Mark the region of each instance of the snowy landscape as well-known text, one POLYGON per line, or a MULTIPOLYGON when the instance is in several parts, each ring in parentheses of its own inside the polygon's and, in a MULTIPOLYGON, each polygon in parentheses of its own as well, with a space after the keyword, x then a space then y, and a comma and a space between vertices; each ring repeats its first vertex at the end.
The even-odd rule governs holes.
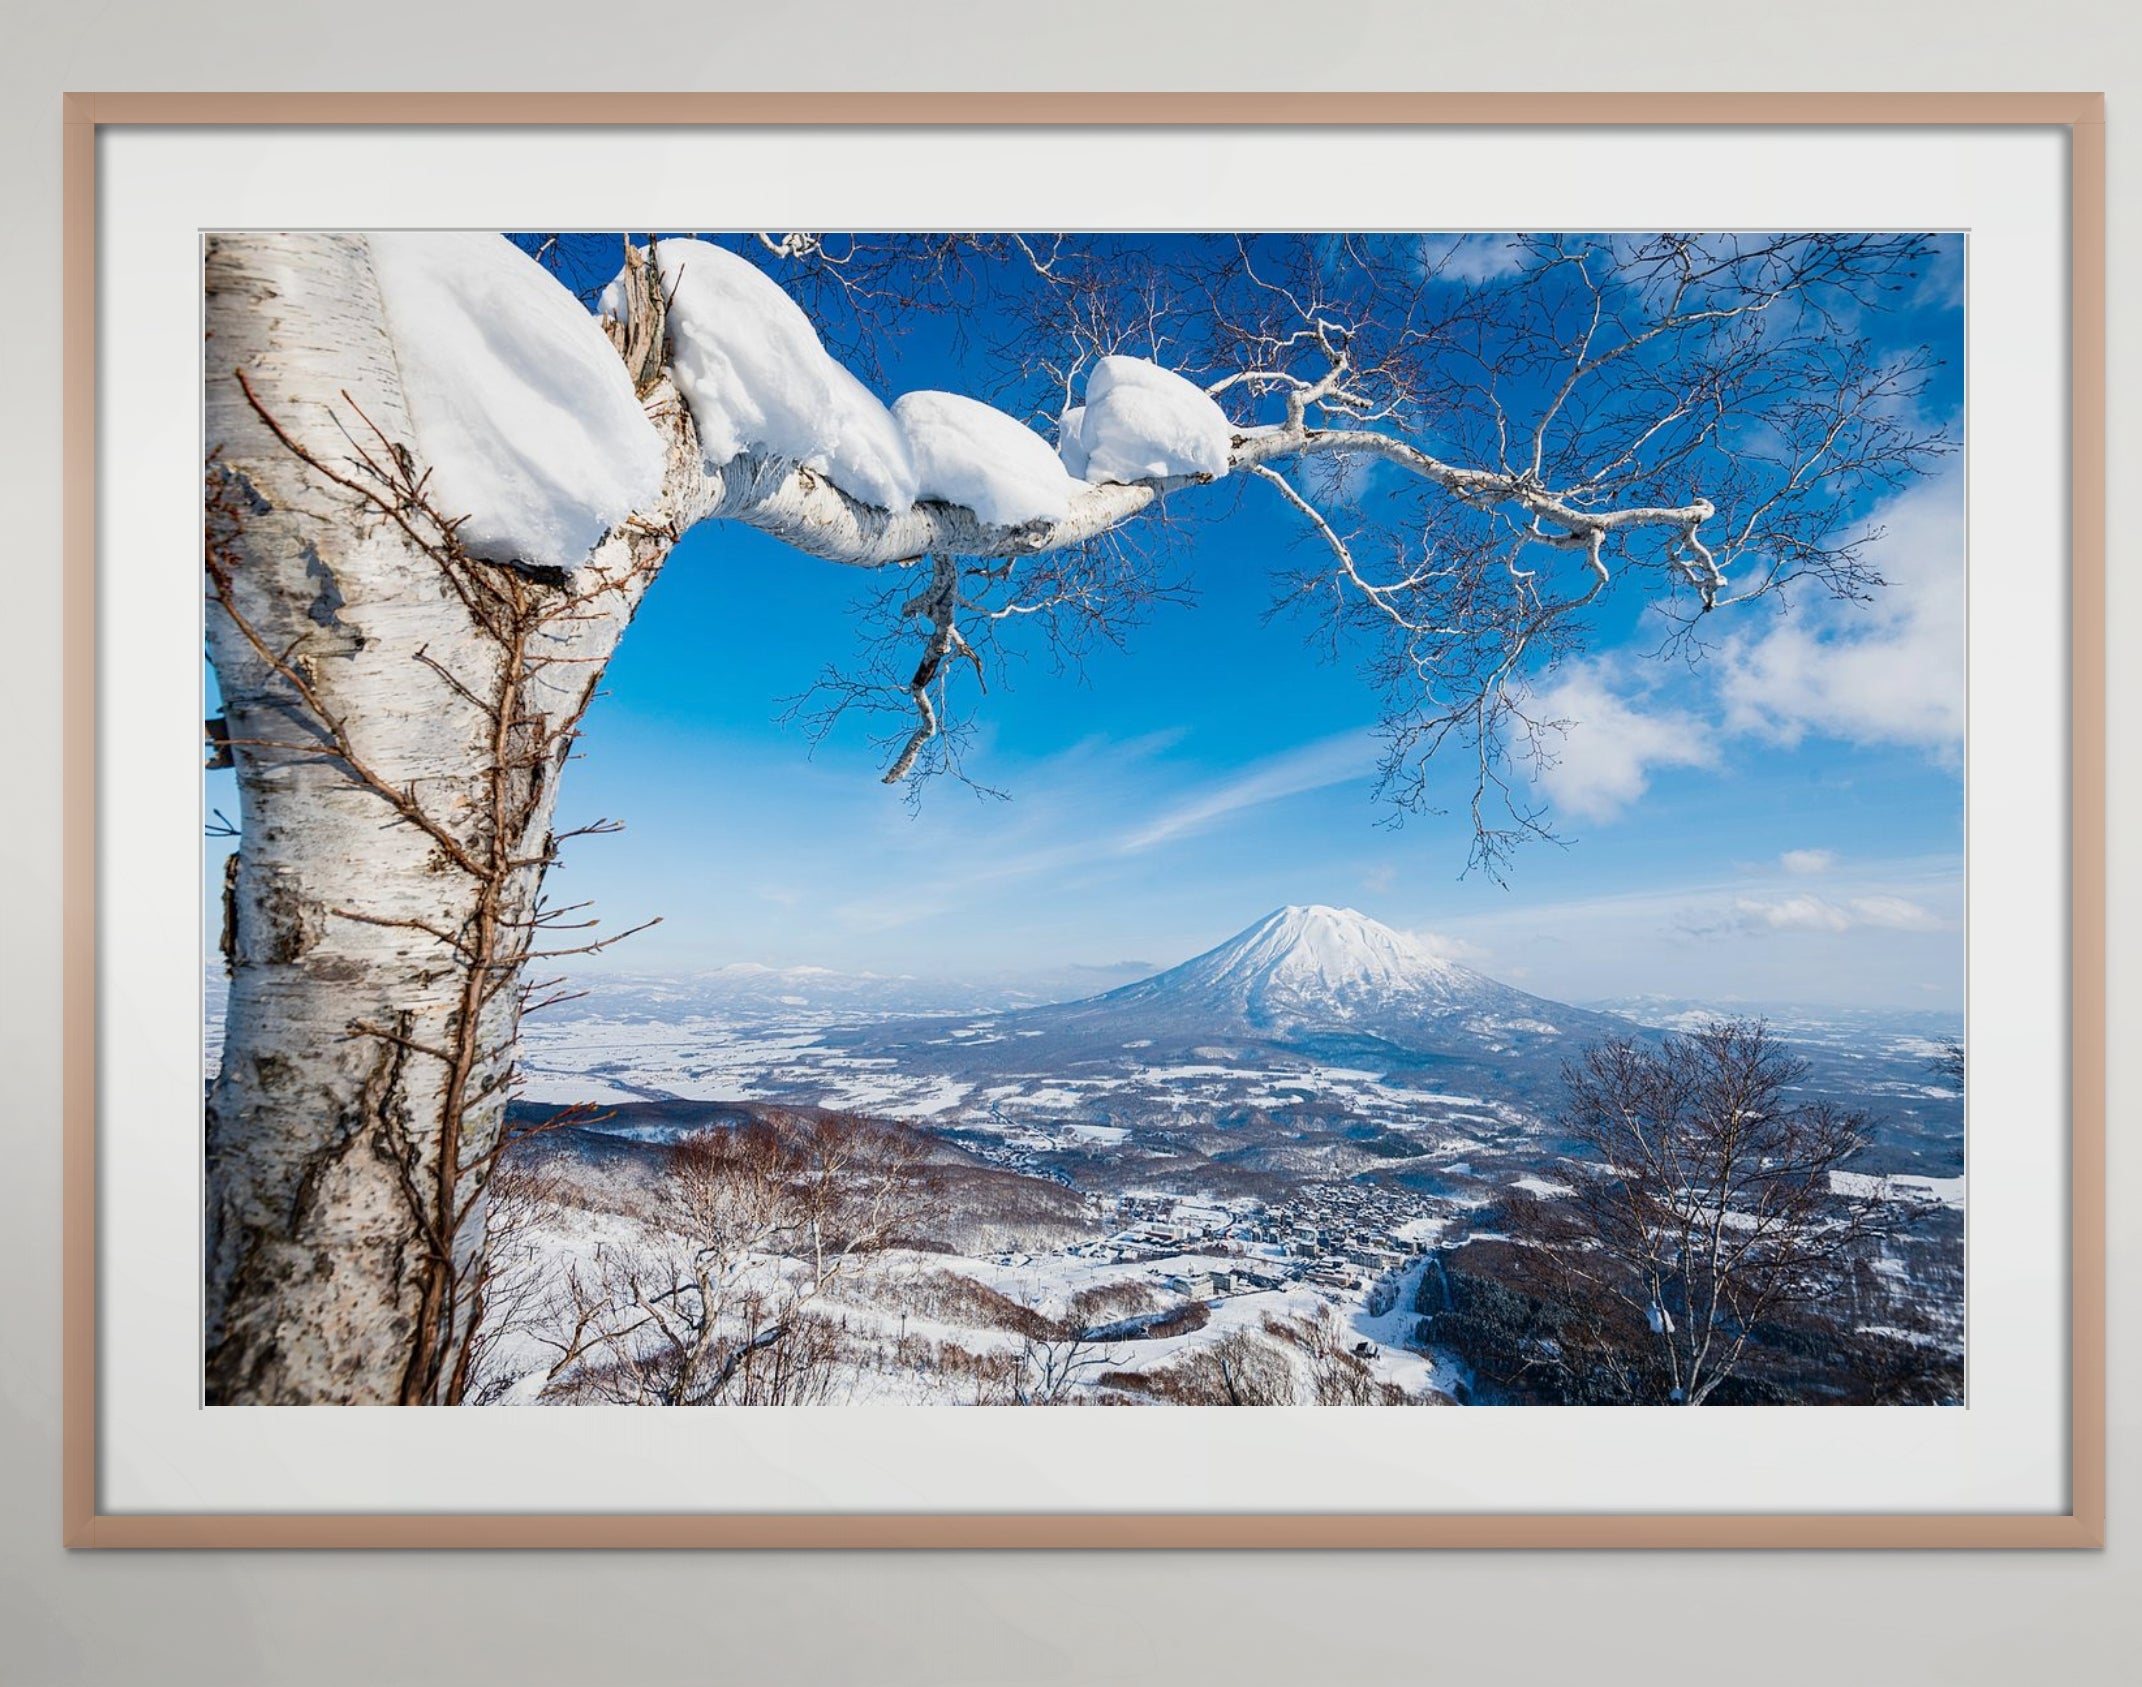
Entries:
MULTIPOLYGON (((1551 1202, 1602 1170, 1555 1130, 1562 1066, 1584 1042, 1705 1016, 1661 1003, 1580 1008, 1536 998, 1446 961, 1356 911, 1314 905, 1282 909, 1187 963, 1089 1000, 1039 1005, 946 1005, 945 987, 803 969, 735 967, 688 979, 590 978, 586 997, 526 1029, 519 1166, 538 1172, 546 1210, 514 1221, 508 1274, 528 1328, 505 1331, 485 1359, 488 1396, 504 1402, 588 1397, 586 1380, 552 1371, 570 1315, 541 1284, 599 1277, 601 1256, 643 1244, 647 1201, 675 1143, 791 1117, 852 1118, 898 1132, 936 1189, 933 1209, 863 1247, 807 1295, 812 1318, 838 1332, 837 1356, 791 1384, 817 1402, 1204 1401, 1225 1354, 1247 1363, 1267 1403, 1460 1403, 1497 1393, 1435 1335, 1452 1270, 1504 1236, 1511 1203, 1551 1202)), ((1883 1030, 1859 1014, 1781 1021, 1824 1092, 1862 1102, 1882 1123, 1834 1187, 1906 1218, 1869 1251, 1854 1286, 1853 1327, 1865 1339, 1961 1357, 1961 1094, 1929 1070, 1955 1026, 1937 1014, 1883 1030)), ((770 1259, 737 1258, 739 1280, 780 1275, 770 1259)))
POLYGON ((1962 239, 1923 233, 265 232, 208 236, 205 507, 205 1398, 217 1405, 1956 1405, 1964 1399, 1963 690, 1962 239))

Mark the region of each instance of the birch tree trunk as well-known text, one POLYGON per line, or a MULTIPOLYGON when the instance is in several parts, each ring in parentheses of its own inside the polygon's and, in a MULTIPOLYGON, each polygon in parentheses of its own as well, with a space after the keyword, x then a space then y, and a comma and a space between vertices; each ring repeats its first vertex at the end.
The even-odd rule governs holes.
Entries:
MULTIPOLYGON (((557 774, 606 662, 676 531, 656 521, 614 533, 571 580, 470 561, 424 496, 397 365, 363 235, 277 232, 212 238, 206 250, 209 640, 240 790, 241 846, 227 892, 225 951, 231 979, 224 1062, 207 1100, 207 1395, 211 1403, 449 1403, 459 1398, 468 1335, 480 1308, 484 1186, 499 1144, 527 961, 556 917, 541 906, 557 774)), ((656 382, 649 411, 671 428, 673 463, 697 469, 697 450, 673 392, 656 382)))

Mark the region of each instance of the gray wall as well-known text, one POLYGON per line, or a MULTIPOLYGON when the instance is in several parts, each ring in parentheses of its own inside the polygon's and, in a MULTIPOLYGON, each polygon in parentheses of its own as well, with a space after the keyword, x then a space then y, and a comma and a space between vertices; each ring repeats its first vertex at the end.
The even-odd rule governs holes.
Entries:
MULTIPOLYGON (((2113 1007, 2112 1548, 2092 1556, 857 1557, 67 1555, 58 1548, 58 1117, 56 744, 50 729, 57 667, 59 94, 68 89, 680 88, 1055 87, 2098 89, 2112 96, 2113 464, 2130 464, 2142 435, 2142 350, 2128 302, 2142 273, 2142 221, 2129 197, 2142 159, 2142 34, 2133 11, 2087 0, 1800 0, 1792 6, 1639 1, 1241 0, 1226 8, 1163 0, 807 0, 799 7, 665 0, 609 9, 580 0, 383 0, 316 8, 298 0, 211 0, 207 6, 7 0, 0 8, 0 196, 11 299, 0 315, 0 506, 9 512, 10 653, 0 664, 7 774, 0 879, 10 898, 0 951, 0 1072, 6 1073, 0 1203, 0 1683, 605 1683, 657 1678, 897 1682, 1548 1680, 1643 1683, 1727 1656, 1736 1681, 2125 1681, 2142 1677, 2142 1545, 2135 1537, 2141 1344, 2134 1328, 2142 1202, 2131 1123, 2142 1074, 2133 943, 2142 906, 2115 853, 2113 1007)), ((2114 660, 2113 835, 2131 845, 2142 786, 2138 665, 2114 660)), ((2142 642, 2133 530, 2112 541, 2114 652, 2142 642)))

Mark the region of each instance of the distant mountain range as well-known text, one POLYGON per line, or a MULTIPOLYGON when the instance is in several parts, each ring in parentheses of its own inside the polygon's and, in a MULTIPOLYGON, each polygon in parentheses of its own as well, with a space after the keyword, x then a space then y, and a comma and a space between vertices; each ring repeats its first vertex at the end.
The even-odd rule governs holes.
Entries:
POLYGON ((1109 966, 1069 966, 1016 978, 940 979, 908 975, 841 971, 815 966, 775 967, 746 961, 690 974, 654 975, 619 972, 582 975, 574 985, 585 993, 568 1011, 569 1016, 632 1015, 664 1020, 713 1015, 758 1019, 992 1012, 1039 1005, 1151 974, 1153 966, 1132 961, 1109 966))
MULTIPOLYGON (((524 1036, 523 1067, 541 1100, 786 1101, 930 1122, 980 1151, 1029 1155, 1052 1175, 1085 1176, 1064 1156, 1201 1154, 1262 1171, 1326 1160, 1332 1141, 1382 1161, 1428 1137, 1451 1146, 1453 1177, 1462 1163, 1528 1165, 1565 1150, 1540 1133, 1566 1103, 1563 1070, 1589 1043, 1691 1027, 1712 1015, 1702 1004, 1649 998, 1582 1007, 1533 995, 1432 953, 1414 940, 1353 909, 1314 905, 1281 908, 1179 965, 1128 980, 1051 1003, 1007 989, 810 969, 733 966, 683 979, 602 977, 571 1011, 534 1019, 524 1036)), ((1961 1164, 1961 1097, 1933 1073, 1934 1026, 1842 1012, 1772 1019, 1810 1063, 1808 1090, 1877 1115, 1881 1159, 1871 1169, 1953 1176, 1961 1164)))

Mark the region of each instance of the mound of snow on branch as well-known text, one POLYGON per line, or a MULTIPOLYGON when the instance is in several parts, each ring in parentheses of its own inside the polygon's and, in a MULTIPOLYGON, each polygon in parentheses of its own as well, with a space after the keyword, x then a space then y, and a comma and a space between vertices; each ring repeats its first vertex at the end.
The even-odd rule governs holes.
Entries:
POLYGON ((1081 436, 1085 411, 1083 406, 1072 406, 1063 410, 1058 423, 1058 457, 1065 471, 1076 479, 1083 481, 1086 477, 1088 458, 1081 436))
POLYGON ((1122 482, 1201 475, 1216 478, 1226 473, 1234 429, 1222 409, 1196 384, 1150 361, 1126 356, 1102 357, 1087 378, 1083 411, 1065 413, 1066 443, 1076 414, 1076 448, 1062 452, 1065 461, 1091 483, 1122 482))
MULTIPOLYGON (((825 351, 805 311, 756 265, 706 241, 677 239, 657 242, 657 270, 669 304, 671 369, 690 408, 708 465, 717 469, 748 449, 787 458, 818 472, 857 500, 894 512, 907 510, 919 495, 915 464, 899 420, 847 368, 825 351)), ((603 311, 614 315, 620 295, 615 281, 603 297, 603 311)))
POLYGON ((892 409, 905 432, 916 471, 919 497, 968 507, 985 523, 1002 526, 1064 519, 1078 487, 1048 443, 1015 418, 987 404, 952 393, 925 390, 904 394, 892 409))
POLYGON ((623 364, 596 322, 552 276, 496 232, 371 233, 368 240, 416 437, 412 444, 434 505, 448 516, 467 516, 459 535, 473 556, 569 569, 582 563, 604 534, 633 512, 654 507, 664 479, 665 447, 642 409, 623 364))

